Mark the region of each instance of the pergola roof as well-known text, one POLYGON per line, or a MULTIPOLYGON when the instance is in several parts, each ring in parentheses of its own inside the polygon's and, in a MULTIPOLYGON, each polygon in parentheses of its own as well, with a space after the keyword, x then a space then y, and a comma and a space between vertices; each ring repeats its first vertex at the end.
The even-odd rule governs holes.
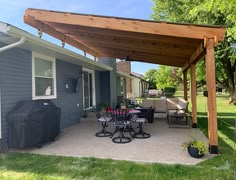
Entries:
POLYGON ((80 14, 34 9, 27 9, 24 18, 24 22, 38 29, 40 34, 44 32, 62 41, 80 49, 96 57, 109 57, 113 58, 124 59, 127 57, 131 60, 136 61, 174 66, 186 68, 192 63, 196 61, 205 54, 204 47, 204 39, 209 38, 215 38, 215 45, 217 45, 218 41, 223 41, 225 32, 225 28, 223 27, 203 26, 191 24, 181 24, 133 19, 80 14))

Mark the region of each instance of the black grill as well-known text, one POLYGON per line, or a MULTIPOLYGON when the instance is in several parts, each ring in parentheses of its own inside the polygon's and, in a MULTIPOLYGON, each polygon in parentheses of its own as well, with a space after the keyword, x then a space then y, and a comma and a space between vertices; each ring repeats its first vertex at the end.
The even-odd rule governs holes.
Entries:
POLYGON ((52 141, 59 135, 60 131, 60 115, 61 113, 60 108, 56 107, 50 100, 29 100, 23 101, 18 102, 14 108, 9 112, 7 116, 7 120, 9 124, 9 136, 8 144, 10 148, 22 148, 31 147, 35 146, 40 147, 45 143, 52 141))

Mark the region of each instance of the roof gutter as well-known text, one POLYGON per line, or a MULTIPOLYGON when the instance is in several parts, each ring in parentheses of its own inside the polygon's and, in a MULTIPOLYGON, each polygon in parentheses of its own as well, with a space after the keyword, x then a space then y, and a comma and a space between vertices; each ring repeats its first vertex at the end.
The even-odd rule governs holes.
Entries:
POLYGON ((129 75, 125 73, 120 71, 116 71, 117 75, 123 77, 131 79, 132 79, 134 78, 129 75))
POLYGON ((19 41, 12 44, 10 44, 0 48, 0 53, 7 50, 11 49, 15 47, 17 47, 25 43, 25 39, 26 40, 24 36, 22 36, 19 41))
POLYGON ((25 31, 15 27, 9 25, 7 32, 7 34, 17 37, 18 36, 23 36, 27 38, 27 41, 32 42, 36 44, 40 44, 41 46, 45 45, 46 47, 58 52, 61 52, 69 56, 71 56, 77 59, 81 59, 79 60, 85 62, 89 64, 94 64, 99 67, 111 71, 113 68, 110 67, 100 63, 93 61, 89 60, 88 58, 76 53, 69 50, 65 48, 60 47, 45 40, 39 38, 25 31))

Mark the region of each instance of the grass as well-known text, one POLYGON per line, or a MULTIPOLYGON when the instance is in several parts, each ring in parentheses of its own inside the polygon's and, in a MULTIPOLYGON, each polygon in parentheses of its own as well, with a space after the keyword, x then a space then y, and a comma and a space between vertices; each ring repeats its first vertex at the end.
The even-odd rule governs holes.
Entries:
MULTIPOLYGON (((227 97, 223 96, 219 96, 217 99, 218 125, 219 131, 219 145, 220 155, 212 159, 203 162, 195 166, 171 165, 152 163, 154 164, 146 164, 123 161, 117 161, 109 159, 83 158, 79 158, 56 156, 37 155, 25 153, 16 153, 0 154, 0 179, 31 179, 100 179, 148 179, 146 180, 153 179, 235 179, 236 175, 236 161, 234 133, 234 120, 236 117, 236 107, 234 106, 227 105, 227 97)), ((199 95, 198 98, 198 124, 203 131, 207 133, 206 101, 206 98, 199 95)))

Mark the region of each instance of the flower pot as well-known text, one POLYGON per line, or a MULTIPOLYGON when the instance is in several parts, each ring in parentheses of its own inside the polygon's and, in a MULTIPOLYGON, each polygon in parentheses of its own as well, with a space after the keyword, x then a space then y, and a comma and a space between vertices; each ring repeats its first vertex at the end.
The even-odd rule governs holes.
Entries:
POLYGON ((189 146, 191 147, 188 147, 188 151, 189 155, 195 158, 200 158, 204 156, 204 154, 199 154, 199 150, 197 148, 193 147, 189 146))

